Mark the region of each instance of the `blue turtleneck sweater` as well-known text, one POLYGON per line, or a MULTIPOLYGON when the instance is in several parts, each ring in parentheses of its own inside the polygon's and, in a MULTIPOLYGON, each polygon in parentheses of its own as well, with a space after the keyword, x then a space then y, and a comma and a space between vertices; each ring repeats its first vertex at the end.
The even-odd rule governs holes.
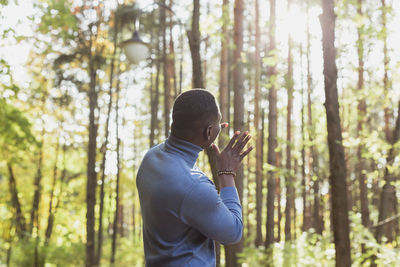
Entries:
POLYGON ((164 143, 150 149, 145 156, 137 173, 137 182, 143 221, 143 237, 146 266, 150 267, 173 266, 196 266, 200 267, 215 266, 214 240, 224 244, 230 244, 238 242, 241 238, 243 228, 241 207, 236 187, 223 187, 219 195, 212 181, 195 165, 198 155, 202 148, 189 142, 170 136, 164 143))

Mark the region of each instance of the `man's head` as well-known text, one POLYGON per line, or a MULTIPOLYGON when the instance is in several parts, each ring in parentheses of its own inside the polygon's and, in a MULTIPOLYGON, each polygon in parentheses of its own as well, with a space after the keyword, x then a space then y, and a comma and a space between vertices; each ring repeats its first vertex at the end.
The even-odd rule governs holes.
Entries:
POLYGON ((209 91, 202 89, 193 89, 180 94, 176 99, 173 107, 172 116, 171 134, 177 137, 194 143, 204 148, 209 147, 218 135, 221 129, 220 123, 221 117, 218 105, 214 96, 209 91))

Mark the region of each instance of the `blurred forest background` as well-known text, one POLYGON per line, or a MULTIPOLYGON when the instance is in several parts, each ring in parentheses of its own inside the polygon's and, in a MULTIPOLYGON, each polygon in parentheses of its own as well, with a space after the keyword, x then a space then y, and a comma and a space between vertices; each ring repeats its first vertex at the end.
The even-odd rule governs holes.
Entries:
MULTIPOLYGON (((255 148, 237 176, 237 184, 244 211, 244 233, 242 241, 236 245, 217 248, 217 266, 398 266, 400 260, 399 209, 400 141, 400 0, 232 0, 206 1, 48 0, 0 0, 0 266, 144 266, 140 210, 135 183, 135 173, 146 150, 168 137, 173 100, 180 92, 198 87, 207 88, 219 99, 223 120, 230 123, 229 129, 222 133, 218 141, 222 147, 234 130, 250 130, 255 148), (119 44, 131 36, 135 28, 149 45, 149 57, 138 64, 129 64, 119 44)), ((215 172, 212 151, 203 151, 197 163, 211 178, 215 172)))

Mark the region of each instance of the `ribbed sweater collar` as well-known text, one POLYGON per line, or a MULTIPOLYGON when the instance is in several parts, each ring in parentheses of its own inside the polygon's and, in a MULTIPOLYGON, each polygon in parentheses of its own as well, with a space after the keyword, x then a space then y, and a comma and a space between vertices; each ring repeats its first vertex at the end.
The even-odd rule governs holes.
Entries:
POLYGON ((165 142, 165 146, 167 151, 180 154, 183 158, 189 165, 194 166, 199 154, 199 152, 203 150, 201 147, 192 143, 178 138, 174 136, 170 135, 166 141, 165 142))

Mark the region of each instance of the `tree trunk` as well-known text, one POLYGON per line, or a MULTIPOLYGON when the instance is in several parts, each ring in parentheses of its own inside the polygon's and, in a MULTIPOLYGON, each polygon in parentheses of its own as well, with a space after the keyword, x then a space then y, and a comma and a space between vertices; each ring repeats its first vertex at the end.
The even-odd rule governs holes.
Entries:
MULTIPOLYGON (((89 122, 88 133, 89 131, 88 146, 87 178, 86 197, 86 204, 87 208, 86 219, 86 266, 89 267, 95 266, 96 262, 95 251, 95 211, 96 197, 97 175, 95 168, 96 162, 96 152, 97 144, 96 140, 97 136, 97 126, 95 120, 95 114, 98 103, 97 104, 98 93, 96 90, 96 68, 95 59, 91 51, 89 57, 89 71, 90 79, 88 96, 89 98, 89 122)), ((92 38, 91 36, 89 48, 92 48, 92 38)))
MULTIPOLYGON (((287 121, 286 128, 287 132, 286 145, 286 172, 287 172, 285 177, 286 191, 285 219, 285 241, 289 241, 292 239, 291 234, 291 230, 292 208, 293 187, 293 183, 291 175, 292 170, 291 161, 291 145, 292 141, 291 132, 291 120, 293 101, 293 67, 292 50, 292 46, 293 46, 290 34, 288 36, 288 71, 286 79, 287 93, 288 98, 287 107, 287 121)), ((291 5, 291 0, 288 0, 288 11, 290 11, 291 5)))
MULTIPOLYGON (((243 215, 245 215, 245 218, 243 218, 243 225, 247 225, 247 231, 246 238, 250 238, 250 234, 252 233, 253 224, 251 222, 250 218, 250 214, 254 214, 254 208, 250 206, 252 205, 250 204, 254 203, 254 197, 252 193, 251 185, 254 184, 255 181, 252 176, 252 170, 251 161, 250 157, 247 157, 245 178, 244 181, 244 188, 245 188, 244 192, 243 199, 246 199, 246 210, 243 205, 243 215)), ((249 110, 247 113, 247 121, 246 128, 252 131, 251 126, 251 113, 249 110)), ((249 88, 252 88, 251 82, 249 82, 249 88)))
POLYGON ((102 254, 103 232, 103 221, 104 203, 105 191, 104 193, 105 181, 105 165, 106 161, 107 149, 109 137, 109 125, 112 106, 113 100, 113 91, 114 73, 115 61, 117 52, 118 36, 119 28, 118 22, 119 21, 115 20, 115 26, 113 39, 114 43, 112 57, 110 67, 109 86, 109 90, 108 94, 109 98, 105 130, 105 139, 102 147, 103 151, 101 166, 100 168, 101 172, 101 176, 100 195, 99 194, 100 202, 99 208, 98 227, 98 233, 96 257, 96 265, 99 266, 102 254))
MULTIPOLYGON (((219 98, 220 110, 223 122, 229 121, 229 81, 228 58, 228 52, 229 36, 228 32, 229 14, 229 0, 223 0, 222 11, 222 24, 221 47, 220 70, 219 93, 219 98)), ((225 131, 221 131, 219 138, 219 147, 224 147, 229 139, 228 135, 225 131)))
MULTIPOLYGON (((164 133, 167 138, 169 134, 170 120, 170 111, 172 103, 171 98, 171 79, 169 67, 169 56, 167 53, 168 44, 167 46, 167 36, 166 15, 165 8, 160 8, 160 22, 162 29, 162 48, 163 68, 164 100, 164 120, 165 124, 164 126, 165 131, 164 133)), ((161 3, 162 6, 166 6, 165 0, 162 0, 161 3)))
MULTIPOLYGON (((116 190, 115 203, 115 212, 113 225, 112 238, 112 243, 110 263, 112 266, 115 262, 116 245, 118 230, 118 226, 120 211, 120 194, 119 190, 120 184, 120 172, 121 168, 120 161, 120 143, 121 141, 119 135, 119 110, 120 88, 120 79, 117 80, 116 91, 116 117, 115 121, 117 145, 116 147, 117 163, 116 187, 115 192, 116 190)), ((118 73, 118 77, 119 75, 121 73, 118 73)), ((119 70, 118 72, 120 72, 120 68, 119 70)))
MULTIPOLYGON (((229 10, 229 0, 223 0, 222 11, 222 24, 221 47, 220 70, 219 93, 219 100, 221 116, 221 121, 225 122, 229 122, 229 106, 230 102, 229 91, 229 71, 228 67, 229 53, 229 41, 228 26, 230 21, 229 10)), ((220 149, 221 148, 225 147, 229 140, 229 133, 226 129, 226 131, 221 131, 218 140, 220 149)), ((216 242, 216 266, 219 267, 221 264, 221 248, 220 244, 216 242)), ((219 185, 220 184, 216 185, 218 189, 219 185)))
POLYGON ((312 213, 312 226, 316 232, 321 235, 323 230, 323 221, 322 217, 320 204, 321 202, 320 198, 319 179, 320 181, 319 172, 319 163, 318 152, 317 148, 315 144, 315 127, 313 123, 312 108, 312 101, 311 96, 313 88, 312 82, 311 63, 310 55, 311 53, 311 38, 309 20, 308 13, 309 7, 307 3, 307 6, 307 68, 307 105, 308 117, 309 141, 311 145, 310 148, 309 169, 310 177, 310 181, 312 181, 313 193, 313 200, 314 200, 311 213, 312 213))
MULTIPOLYGON (((269 90, 269 110, 268 119, 269 123, 268 128, 268 152, 267 161, 270 166, 276 166, 276 158, 277 138, 277 96, 275 80, 276 78, 276 66, 274 65, 269 67, 269 79, 271 84, 269 90)), ((274 243, 274 211, 275 189, 275 171, 271 169, 268 173, 267 192, 267 205, 266 240, 265 246, 268 248, 274 243)), ((270 52, 270 56, 274 56, 276 47, 275 41, 276 19, 276 14, 275 16, 276 9, 275 0, 270 0, 270 24, 269 28, 270 52)))
MULTIPOLYGON (((172 30, 173 28, 172 12, 169 12, 169 44, 168 65, 168 71, 170 80, 170 87, 173 87, 173 90, 170 90, 175 94, 170 93, 170 99, 171 107, 174 100, 177 96, 178 94, 177 81, 175 67, 175 57, 176 59, 175 52, 175 47, 174 43, 172 30)), ((169 9, 172 10, 173 2, 173 0, 169 0, 169 9)))
POLYGON ((193 6, 192 25, 191 30, 187 31, 188 40, 192 58, 192 67, 193 73, 192 80, 193 88, 204 88, 204 84, 203 77, 201 60, 200 53, 200 40, 201 42, 200 35, 199 27, 200 11, 200 0, 193 0, 193 6))
POLYGON ((259 15, 259 4, 258 0, 255 0, 255 95, 254 104, 255 108, 254 115, 254 129, 256 137, 256 233, 255 246, 261 246, 263 241, 262 232, 262 202, 263 196, 262 192, 263 188, 262 169, 261 153, 262 155, 260 124, 260 69, 261 65, 260 52, 260 38, 259 15))
MULTIPOLYGON (((55 189, 55 185, 57 176, 57 164, 58 160, 55 161, 55 164, 53 170, 53 182, 51 190, 50 199, 49 212, 45 234, 44 248, 45 247, 46 248, 49 244, 52 233, 56 213, 60 205, 62 196, 64 183, 66 178, 66 151, 67 147, 64 143, 63 148, 63 167, 60 178, 60 184, 59 193, 57 197, 57 202, 54 209, 53 208, 53 201, 55 189)), ((43 258, 43 262, 46 262, 46 255, 47 251, 45 248, 43 258)), ((57 143, 57 155, 58 153, 59 143, 58 145, 57 143)))
MULTIPOLYGON (((31 211, 30 216, 30 229, 29 229, 32 236, 33 230, 36 226, 36 236, 38 236, 39 221, 38 218, 39 207, 41 195, 41 188, 42 190, 41 182, 42 178, 43 152, 44 140, 45 130, 44 123, 42 120, 42 125, 41 142, 39 152, 39 156, 36 175, 35 174, 34 187, 34 194, 31 211)), ((43 101, 43 106, 45 103, 45 101, 43 101)))
MULTIPOLYGON (((358 177, 361 209, 362 223, 367 229, 370 225, 370 218, 368 204, 368 192, 366 182, 366 174, 365 176, 366 164, 365 159, 361 156, 364 149, 364 145, 360 144, 357 150, 357 156, 358 160, 356 168, 356 176, 358 177)), ((358 84, 357 89, 361 92, 361 96, 364 89, 364 46, 363 42, 364 36, 364 25, 362 24, 357 28, 358 36, 357 48, 358 54, 358 84)), ((358 102, 358 109, 357 132, 358 138, 363 139, 363 125, 367 122, 365 121, 366 113, 366 106, 365 99, 363 96, 358 102)), ((358 0, 357 12, 360 17, 364 16, 363 15, 362 6, 362 0, 358 0)))
POLYGON ((389 60, 387 44, 387 11, 386 0, 381 0, 382 20, 383 45, 384 67, 383 89, 384 91, 384 111, 385 133, 387 142, 390 143, 392 139, 390 127, 393 115, 388 103, 390 102, 388 94, 389 90, 391 86, 388 76, 389 64, 389 60))
MULTIPOLYGON (((384 177, 385 183, 381 191, 380 201, 379 208, 379 218, 378 223, 383 221, 389 217, 395 210, 397 201, 395 185, 393 183, 397 180, 394 173, 388 169, 394 163, 395 155, 394 150, 394 146, 400 139, 400 100, 398 106, 398 115, 395 126, 394 130, 393 130, 391 147, 388 154, 386 161, 385 175, 384 177)), ((377 241, 380 242, 383 235, 385 225, 387 228, 387 224, 377 226, 375 236, 377 241)), ((393 235, 393 231, 392 226, 389 234, 393 235)))
MULTIPOLYGON (((282 194, 281 179, 280 175, 281 174, 277 175, 275 185, 276 183, 276 187, 275 192, 276 190, 277 205, 276 210, 277 208, 277 221, 276 225, 277 235, 275 240, 276 242, 280 242, 282 238, 281 233, 282 235, 281 227, 282 223, 282 208, 281 204, 282 198, 282 194)), ((276 153, 276 166, 277 170, 282 168, 281 163, 281 152, 276 153)))
POLYGON ((342 137, 339 112, 337 85, 336 51, 334 43, 335 39, 335 25, 334 0, 322 0, 322 6, 323 12, 320 16, 323 36, 322 40, 323 42, 324 73, 325 91, 326 100, 325 105, 327 117, 328 144, 329 148, 330 170, 331 201, 332 207, 332 218, 334 234, 334 240, 336 252, 336 267, 342 267, 351 266, 351 259, 349 233, 349 223, 347 207, 346 165, 342 141, 342 137))
POLYGON ((58 164, 59 146, 60 146, 59 141, 59 137, 57 137, 57 141, 55 159, 53 170, 52 184, 50 194, 49 210, 48 221, 47 226, 45 234, 45 246, 47 246, 49 242, 51 236, 54 219, 53 210, 53 206, 54 194, 56 185, 58 164))
POLYGON ((151 92, 151 116, 150 137, 150 147, 153 147, 158 139, 160 132, 158 116, 159 102, 159 93, 160 95, 159 88, 160 79, 161 57, 161 51, 159 43, 160 43, 159 37, 157 37, 157 48, 156 69, 155 86, 154 91, 154 95, 152 90, 151 92))
POLYGON ((11 162, 7 162, 7 166, 9 174, 9 188, 11 196, 11 201, 12 205, 15 210, 15 219, 16 233, 19 238, 22 239, 25 237, 26 231, 26 223, 25 218, 23 214, 20 202, 18 195, 18 192, 12 164, 11 162))
POLYGON ((310 225, 310 220, 308 212, 308 206, 307 189, 306 185, 308 184, 307 178, 305 170, 306 163, 305 142, 305 123, 304 119, 305 113, 304 93, 303 72, 303 48, 300 44, 300 56, 301 64, 300 62, 301 74, 301 130, 301 136, 302 140, 301 153, 301 162, 302 160, 301 171, 302 180, 301 185, 302 190, 303 212, 303 216, 302 231, 304 232, 308 230, 310 225))
MULTIPOLYGON (((234 95, 234 130, 242 132, 244 131, 244 84, 243 70, 241 56, 243 49, 243 0, 235 0, 234 11, 234 42, 235 44, 233 68, 234 75, 233 79, 234 95)), ((238 254, 243 250, 243 238, 239 243, 232 245, 225 246, 226 256, 226 267, 242 266, 238 261, 238 254)), ((243 166, 241 166, 237 172, 236 181, 237 188, 239 195, 240 201, 242 204, 243 192, 243 166)))

